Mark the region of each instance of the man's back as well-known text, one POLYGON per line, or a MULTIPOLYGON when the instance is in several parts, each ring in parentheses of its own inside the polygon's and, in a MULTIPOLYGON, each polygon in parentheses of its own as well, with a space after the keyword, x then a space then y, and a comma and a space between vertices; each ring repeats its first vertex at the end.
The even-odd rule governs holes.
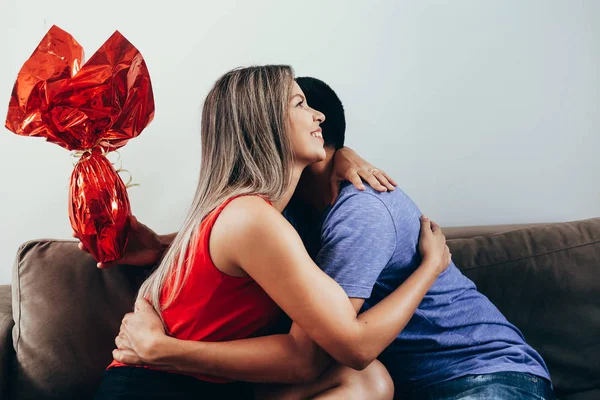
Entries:
MULTIPOLYGON (((380 360, 386 365, 396 384, 415 389, 467 375, 507 371, 528 373, 550 379, 542 357, 526 344, 519 330, 508 322, 491 302, 476 290, 475 285, 452 264, 440 275, 423 300, 412 319, 390 347, 381 355, 380 360)), ((381 194, 367 186, 366 191, 359 191, 351 185, 344 185, 334 206, 327 210, 322 220, 318 250, 315 254, 315 262, 345 289, 349 297, 365 298, 363 311, 377 303, 405 281, 421 262, 418 247, 421 211, 402 190, 381 194)))

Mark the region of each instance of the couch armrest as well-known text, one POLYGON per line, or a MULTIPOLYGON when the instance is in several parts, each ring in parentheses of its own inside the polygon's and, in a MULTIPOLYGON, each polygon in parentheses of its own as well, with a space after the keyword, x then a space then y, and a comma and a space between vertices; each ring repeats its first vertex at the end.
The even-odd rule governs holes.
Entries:
POLYGON ((113 361, 112 352, 123 316, 132 310, 137 290, 150 271, 146 268, 121 265, 105 270, 96 268, 96 261, 88 254, 79 249, 76 241, 44 240, 29 241, 20 247, 16 257, 12 281, 13 297, 13 316, 15 323, 12 336, 16 355, 9 389, 15 399, 58 400, 87 400, 92 398, 101 380, 106 367, 113 361))
POLYGON ((0 285, 0 398, 9 398, 9 386, 11 378, 12 363, 15 355, 12 343, 12 330, 14 323, 12 314, 11 285, 0 285))

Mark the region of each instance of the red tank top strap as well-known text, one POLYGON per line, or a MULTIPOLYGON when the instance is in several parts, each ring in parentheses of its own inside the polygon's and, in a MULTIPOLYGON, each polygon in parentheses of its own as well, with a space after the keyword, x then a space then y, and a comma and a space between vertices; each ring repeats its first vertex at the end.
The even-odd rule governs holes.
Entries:
POLYGON ((238 198, 248 196, 253 196, 261 198, 269 204, 272 205, 271 201, 267 199, 264 195, 250 193, 252 194, 241 194, 233 196, 224 201, 216 210, 222 211, 229 203, 238 198))
POLYGON ((248 196, 254 196, 262 198, 266 202, 270 205, 273 203, 263 195, 257 194, 250 194, 241 194, 233 196, 224 201, 221 205, 216 208, 207 215, 205 222, 207 224, 206 228, 208 228, 208 232, 210 232, 217 218, 226 206, 234 200, 241 197, 248 196))

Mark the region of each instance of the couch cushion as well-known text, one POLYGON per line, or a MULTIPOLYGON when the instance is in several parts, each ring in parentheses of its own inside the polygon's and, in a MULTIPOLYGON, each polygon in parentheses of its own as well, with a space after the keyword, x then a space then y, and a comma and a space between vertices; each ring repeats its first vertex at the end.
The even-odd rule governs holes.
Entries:
POLYGON ((579 392, 567 395, 560 396, 560 400, 596 400, 600 399, 600 389, 594 389, 590 391, 580 392, 579 392))
POLYGON ((464 274, 475 282, 479 290, 489 298, 511 322, 521 329, 528 343, 541 353, 548 365, 557 394, 566 395, 600 388, 600 310, 600 218, 534 227, 493 235, 448 241, 454 260, 464 274))
POLYGON ((123 315, 132 309, 134 295, 148 271, 142 268, 119 266, 109 270, 99 270, 91 257, 78 249, 76 242, 39 240, 26 243, 18 250, 13 277, 13 312, 16 325, 13 334, 17 363, 13 388, 13 399, 90 399, 100 380, 103 372, 112 359, 111 354, 123 315))

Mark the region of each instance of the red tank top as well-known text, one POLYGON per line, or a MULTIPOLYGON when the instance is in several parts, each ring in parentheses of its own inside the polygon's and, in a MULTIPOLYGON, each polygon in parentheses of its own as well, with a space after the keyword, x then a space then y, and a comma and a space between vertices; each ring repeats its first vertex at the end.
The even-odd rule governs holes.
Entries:
MULTIPOLYGON (((173 337, 184 340, 206 341, 210 342, 236 340, 265 334, 281 314, 281 310, 251 277, 232 277, 218 270, 212 261, 209 250, 209 240, 212 229, 221 212, 237 196, 229 199, 209 214, 202 222, 194 261, 185 268, 191 268, 189 275, 178 296, 162 315, 168 330, 173 337)), ((200 379, 213 382, 230 382, 227 380, 213 377, 193 375, 200 379)), ((165 301, 171 289, 171 285, 166 284, 161 294, 161 302, 165 301)), ((127 365, 114 360, 108 368, 127 365)))

